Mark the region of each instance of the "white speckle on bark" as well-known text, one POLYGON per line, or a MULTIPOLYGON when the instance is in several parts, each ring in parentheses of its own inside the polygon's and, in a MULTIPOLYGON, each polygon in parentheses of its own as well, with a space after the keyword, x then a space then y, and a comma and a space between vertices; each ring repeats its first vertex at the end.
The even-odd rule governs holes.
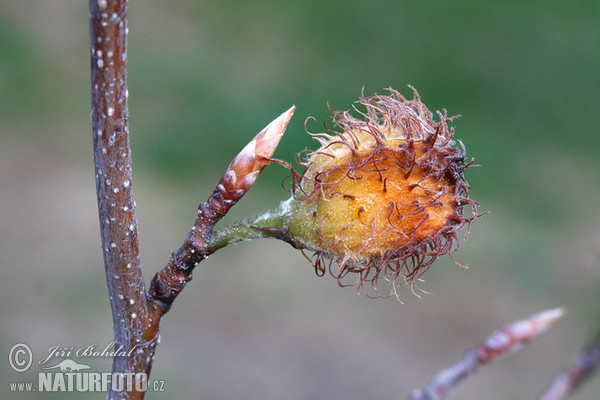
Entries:
POLYGON ((101 9, 106 9, 107 7, 107 1, 105 0, 98 0, 98 7, 101 9))
POLYGON ((108 52, 107 50, 107 58, 112 58, 113 54, 113 51, 109 50, 108 52))
POLYGON ((503 332, 498 332, 497 334, 492 336, 486 339, 485 346, 491 349, 501 349, 506 347, 510 344, 511 340, 510 336, 507 334, 503 332))
POLYGON ((107 154, 107 150, 104 146, 102 149, 102 153, 105 154, 107 154))
POLYGON ((134 299, 130 299, 129 302, 130 306, 131 305, 135 304, 135 300, 134 299))
POLYGON ((107 110, 107 114, 109 117, 113 116, 115 111, 113 107, 109 107, 107 110))
POLYGON ((119 188, 115 187, 114 189, 113 187, 113 193, 115 193, 115 194, 119 192, 120 191, 119 188))
POLYGON ((123 208, 122 206, 122 210, 125 212, 126 212, 130 209, 129 208, 128 206, 124 206, 123 208))
POLYGON ((106 179, 106 185, 109 186, 113 183, 112 182, 110 179, 106 179))
POLYGON ((120 300, 124 300, 124 296, 121 294, 119 294, 118 297, 120 300))
POLYGON ((126 266, 127 269, 131 269, 131 263, 128 263, 126 266))
POLYGON ((117 247, 116 243, 112 242, 110 244, 111 249, 112 248, 116 248, 117 247))
POLYGON ((129 180, 125 180, 123 184, 124 187, 127 188, 130 186, 130 182, 129 180))
POLYGON ((131 316, 132 319, 134 319, 138 316, 137 315, 136 313, 132 313, 131 316))
POLYGON ((104 66, 104 61, 100 58, 98 58, 97 63, 98 68, 103 68, 104 66))

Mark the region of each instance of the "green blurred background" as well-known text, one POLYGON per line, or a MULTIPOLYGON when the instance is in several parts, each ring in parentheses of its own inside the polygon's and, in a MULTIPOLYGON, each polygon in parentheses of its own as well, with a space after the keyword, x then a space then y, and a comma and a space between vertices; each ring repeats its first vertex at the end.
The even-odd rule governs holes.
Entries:
MULTIPOLYGON (((266 124, 294 103, 298 110, 275 156, 292 161, 297 151, 315 146, 302 126, 308 116, 316 117, 309 130, 319 131, 328 107, 347 110, 363 90, 369 95, 391 86, 410 96, 409 84, 416 86, 427 106, 463 116, 455 122, 456 135, 481 167, 467 171, 473 197, 488 214, 475 224, 455 257, 471 268, 463 270, 446 257, 433 265, 421 287, 435 294, 416 298, 407 287, 400 292, 404 303, 358 297, 354 288, 339 288, 333 278, 317 278, 300 253, 274 240, 240 244, 217 253, 196 269, 195 278, 165 318, 152 378, 164 380, 166 392, 148 398, 259 399, 402 399, 498 326, 543 309, 560 306, 569 312, 556 328, 520 353, 487 367, 459 388, 454 399, 533 399, 599 325, 600 249, 600 134, 597 121, 600 87, 600 3, 596 1, 301 1, 144 1, 130 3, 129 43, 130 121, 142 258, 147 279, 165 263, 171 250, 179 245, 194 218, 196 205, 207 197, 234 154, 266 124)), ((40 2, 4 0, 0 5, 0 299, 1 398, 6 399, 43 398, 105 398, 104 394, 10 394, 9 382, 37 381, 38 361, 55 345, 76 348, 92 344, 105 347, 113 337, 99 242, 89 120, 89 36, 87 3, 59 0, 40 2), (19 341, 32 346, 34 367, 22 375, 11 370, 6 359, 10 347, 19 341)), ((258 213, 287 197, 280 184, 286 172, 273 165, 234 209, 228 221, 258 213)), ((574 399, 598 399, 600 379, 594 378, 574 399)), ((109 371, 110 359, 85 359, 97 371, 109 371)))

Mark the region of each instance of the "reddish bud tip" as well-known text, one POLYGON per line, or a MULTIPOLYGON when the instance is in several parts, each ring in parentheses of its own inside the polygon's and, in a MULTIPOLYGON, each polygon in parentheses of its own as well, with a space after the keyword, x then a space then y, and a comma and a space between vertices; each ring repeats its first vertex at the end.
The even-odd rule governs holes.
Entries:
POLYGON ((296 107, 292 107, 275 119, 248 143, 235 158, 231 163, 208 202, 217 210, 220 215, 224 215, 250 188, 254 183, 266 165, 271 162, 271 158, 277 147, 285 131, 296 107))

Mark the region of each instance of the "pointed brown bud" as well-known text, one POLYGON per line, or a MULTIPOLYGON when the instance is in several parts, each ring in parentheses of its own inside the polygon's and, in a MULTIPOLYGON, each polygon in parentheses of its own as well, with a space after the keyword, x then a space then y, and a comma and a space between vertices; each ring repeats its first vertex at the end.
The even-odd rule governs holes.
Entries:
POLYGON ((210 205, 220 214, 224 215, 250 188, 254 183, 266 165, 271 162, 271 158, 281 139, 294 112, 295 108, 293 105, 292 107, 275 119, 247 144, 231 163, 228 167, 224 175, 209 200, 210 205))

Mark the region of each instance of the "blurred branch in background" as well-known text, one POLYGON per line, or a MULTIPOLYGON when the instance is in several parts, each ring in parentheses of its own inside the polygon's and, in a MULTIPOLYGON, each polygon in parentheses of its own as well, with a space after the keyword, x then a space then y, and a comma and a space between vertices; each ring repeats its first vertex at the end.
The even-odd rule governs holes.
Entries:
POLYGON ((452 366, 442 371, 422 390, 416 390, 409 396, 409 400, 442 400, 447 398, 457 387, 462 381, 471 376, 482 366, 501 357, 520 350, 522 346, 546 331, 557 320, 564 314, 560 308, 542 312, 512 323, 494 332, 479 345, 467 352, 464 358, 452 366))
POLYGON ((540 400, 558 400, 563 399, 572 394, 596 372, 600 361, 600 331, 591 342, 568 364, 564 370, 557 374, 540 398, 540 400))

